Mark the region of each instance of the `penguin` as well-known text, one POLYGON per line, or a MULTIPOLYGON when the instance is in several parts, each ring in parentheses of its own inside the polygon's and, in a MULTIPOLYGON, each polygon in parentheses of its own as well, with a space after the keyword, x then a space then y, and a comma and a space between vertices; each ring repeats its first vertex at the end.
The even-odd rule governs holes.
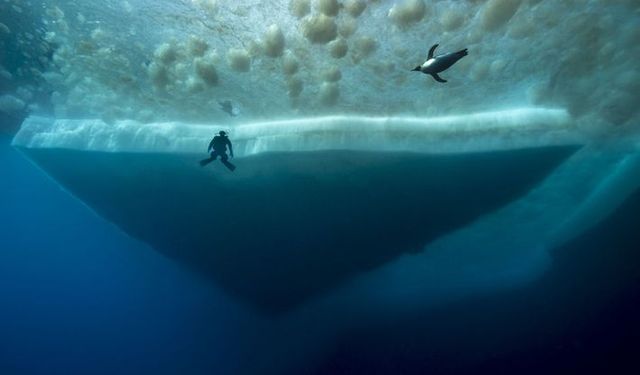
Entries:
POLYGON ((233 117, 237 116, 240 112, 238 107, 234 106, 233 102, 229 100, 226 100, 222 101, 217 101, 220 106, 221 110, 233 117))
POLYGON ((427 59, 423 64, 416 67, 411 71, 419 71, 425 74, 430 74, 437 82, 446 83, 447 81, 442 78, 437 74, 449 68, 468 53, 466 48, 457 52, 441 54, 434 57, 434 51, 440 44, 435 44, 429 50, 427 59))

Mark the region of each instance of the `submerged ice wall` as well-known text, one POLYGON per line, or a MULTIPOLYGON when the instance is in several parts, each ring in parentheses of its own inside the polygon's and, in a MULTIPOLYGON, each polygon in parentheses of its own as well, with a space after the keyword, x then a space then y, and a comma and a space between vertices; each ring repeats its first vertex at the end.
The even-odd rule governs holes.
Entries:
POLYGON ((521 108, 512 110, 439 117, 393 117, 335 116, 249 123, 231 129, 239 169, 232 174, 200 168, 196 163, 212 136, 221 126, 174 123, 141 124, 134 121, 71 120, 29 117, 12 142, 66 188, 99 213, 131 235, 151 244, 154 248, 205 273, 232 294, 266 312, 285 312, 310 298, 336 288, 358 274, 376 268, 408 252, 420 252, 427 243, 524 194, 585 141, 563 109, 521 108))
MULTIPOLYGON (((422 252, 426 244, 493 211, 524 194, 576 150, 573 145, 497 151, 439 155, 401 151, 334 150, 262 152, 233 160, 238 168, 232 173, 217 164, 206 168, 198 166, 198 155, 192 153, 122 152, 104 152, 58 148, 24 148, 23 152, 65 188, 103 217, 117 225, 128 234, 149 244, 156 250, 205 274, 231 295, 264 313, 277 314, 287 313, 318 296, 328 294, 361 273, 370 272, 404 254, 422 252)), ((479 251, 492 252, 490 247, 479 251)))
MULTIPOLYGON (((566 111, 559 109, 523 108, 513 110, 429 118, 341 116, 250 123, 232 128, 239 169, 233 174, 198 167, 196 163, 210 137, 221 126, 172 123, 142 124, 133 121, 71 120, 30 117, 12 142, 65 187, 99 213, 136 238, 140 238, 158 250, 209 275, 227 291, 263 311, 281 313, 299 306, 302 302, 344 285, 355 277, 389 279, 384 290, 393 291, 387 300, 421 293, 442 301, 484 289, 516 285, 545 270, 551 248, 577 235, 606 216, 640 184, 637 141, 617 142, 608 147, 594 145, 579 131, 566 111), (584 148, 554 171, 577 147, 586 144, 584 148), (453 272, 460 277, 447 279, 453 272), (412 288, 401 286, 408 281, 412 288)), ((372 296, 367 291, 355 293, 371 306, 386 295, 378 289, 372 296)))

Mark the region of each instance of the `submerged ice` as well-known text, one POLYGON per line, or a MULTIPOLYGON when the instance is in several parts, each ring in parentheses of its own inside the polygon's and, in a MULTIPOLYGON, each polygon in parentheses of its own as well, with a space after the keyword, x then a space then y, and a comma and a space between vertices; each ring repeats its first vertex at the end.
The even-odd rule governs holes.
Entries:
POLYGON ((160 251, 208 275, 231 294, 268 313, 284 313, 353 279, 358 274, 372 270, 407 253, 420 252, 431 240, 460 227, 524 194, 585 141, 573 130, 568 112, 560 109, 524 108, 502 111, 428 118, 410 117, 331 116, 247 123, 232 128, 237 170, 233 173, 199 168, 197 161, 209 138, 221 125, 170 123, 143 124, 133 121, 74 120, 29 117, 12 142, 72 193, 134 237, 142 239, 160 251))
POLYGON ((574 146, 558 146, 492 152, 436 155, 415 152, 358 150, 274 151, 245 155, 235 160, 236 170, 231 173, 218 164, 215 168, 200 168, 197 153, 90 152, 65 148, 30 148, 23 151, 69 191, 129 234, 150 244, 157 250, 207 275, 231 295, 265 312, 285 313, 314 297, 334 290, 363 272, 371 271, 404 254, 422 252, 425 245, 522 195, 576 150, 574 146))
POLYGON ((530 280, 548 265, 549 250, 599 221, 640 185, 637 146, 633 140, 604 152, 576 130, 569 114, 561 109, 525 108, 503 111, 428 118, 404 117, 331 116, 247 123, 233 127, 237 171, 201 169, 196 163, 211 134, 221 125, 133 122, 29 117, 12 142, 78 198, 131 235, 152 245, 155 249, 209 276, 230 294, 268 314, 281 314, 300 307, 303 303, 336 290, 358 290, 360 283, 347 287, 354 280, 370 280, 366 284, 377 285, 377 279, 404 269, 373 295, 367 289, 356 294, 372 304, 391 290, 397 297, 424 293, 435 301, 530 280), (402 290, 403 279, 413 286, 402 290))

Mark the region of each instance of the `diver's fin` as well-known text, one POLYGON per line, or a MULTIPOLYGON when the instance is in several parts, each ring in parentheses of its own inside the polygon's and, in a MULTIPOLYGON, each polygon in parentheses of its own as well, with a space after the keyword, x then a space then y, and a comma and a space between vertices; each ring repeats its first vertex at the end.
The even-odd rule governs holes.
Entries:
POLYGON ((436 48, 440 45, 438 44, 434 44, 436 45, 433 45, 430 49, 428 53, 428 58, 426 59, 430 59, 432 58, 436 48))
POLYGON ((230 171, 234 171, 236 168, 236 166, 229 162, 225 160, 222 161, 222 162, 230 171))
POLYGON ((432 77, 437 81, 442 83, 446 83, 448 81, 443 79, 436 73, 431 73, 432 77))

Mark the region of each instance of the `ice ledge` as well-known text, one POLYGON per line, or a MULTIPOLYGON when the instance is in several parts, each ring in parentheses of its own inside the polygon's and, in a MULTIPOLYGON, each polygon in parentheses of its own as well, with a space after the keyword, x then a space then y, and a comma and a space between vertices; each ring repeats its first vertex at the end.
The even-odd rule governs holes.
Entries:
POLYGON ((222 129, 229 131, 238 156, 248 155, 271 151, 310 151, 340 149, 351 150, 408 151, 430 153, 458 153, 584 143, 581 136, 575 130, 569 115, 564 109, 532 108, 518 108, 509 110, 430 118, 406 117, 332 116, 250 123, 229 128, 221 124, 189 124, 174 122, 144 124, 129 120, 123 120, 110 124, 98 119, 55 119, 32 116, 25 120, 12 145, 30 148, 59 148, 111 152, 204 152, 212 135, 222 129))

